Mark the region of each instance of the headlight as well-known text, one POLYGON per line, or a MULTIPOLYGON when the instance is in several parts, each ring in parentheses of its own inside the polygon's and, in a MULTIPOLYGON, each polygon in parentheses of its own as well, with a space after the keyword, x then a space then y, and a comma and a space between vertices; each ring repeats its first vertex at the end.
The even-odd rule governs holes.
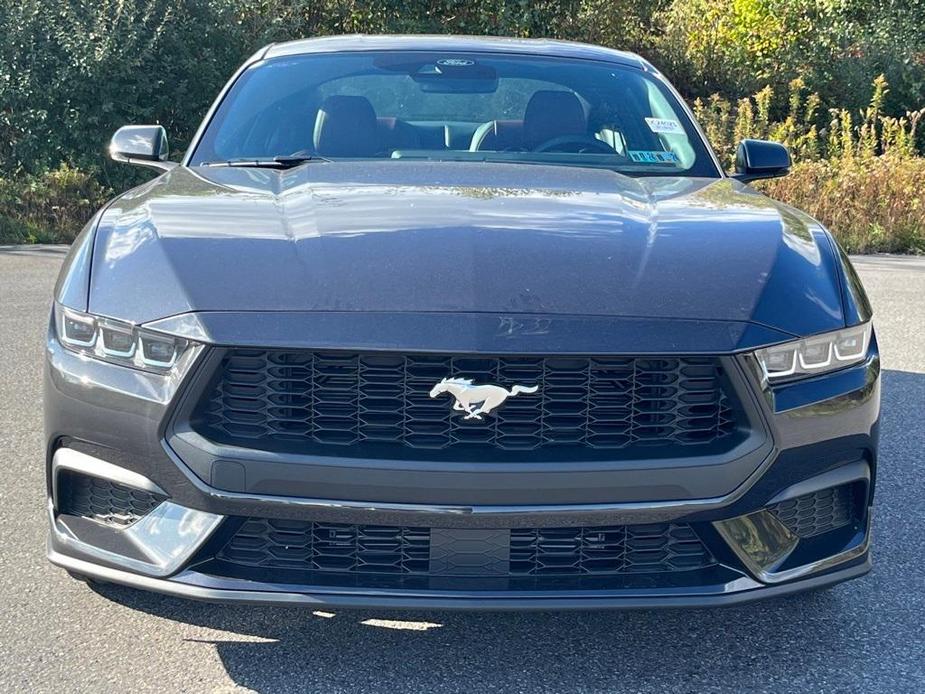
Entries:
POLYGON ((56 303, 54 308, 56 332, 59 342, 69 350, 109 362, 156 373, 168 373, 181 362, 189 362, 202 345, 186 339, 141 328, 127 322, 95 316, 70 309, 56 303))
POLYGON ((826 373, 863 361, 866 357, 872 330, 872 323, 868 322, 857 326, 757 350, 755 354, 768 381, 775 382, 826 373))

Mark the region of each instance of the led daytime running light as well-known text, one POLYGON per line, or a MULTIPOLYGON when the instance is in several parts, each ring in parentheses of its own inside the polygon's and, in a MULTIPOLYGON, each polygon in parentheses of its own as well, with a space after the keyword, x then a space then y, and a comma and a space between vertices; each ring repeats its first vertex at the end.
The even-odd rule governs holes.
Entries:
POLYGON ((769 382, 794 379, 834 371, 861 362, 866 358, 872 332, 872 324, 868 322, 857 326, 757 350, 755 355, 761 366, 763 374, 769 382))
POLYGON ((198 344, 186 339, 141 328, 127 322, 86 314, 55 304, 56 333, 61 344, 70 350, 106 361, 134 368, 160 373, 169 372, 190 348, 198 344))

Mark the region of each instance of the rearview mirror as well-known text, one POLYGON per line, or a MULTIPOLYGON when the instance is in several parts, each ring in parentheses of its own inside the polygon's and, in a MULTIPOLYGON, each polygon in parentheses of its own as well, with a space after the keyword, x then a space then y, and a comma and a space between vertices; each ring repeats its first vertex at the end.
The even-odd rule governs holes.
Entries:
POLYGON ((497 71, 489 66, 478 65, 474 60, 458 58, 437 60, 436 64, 423 66, 411 76, 424 93, 469 94, 487 94, 496 92, 498 87, 497 71))
POLYGON ((110 141, 109 150, 110 157, 115 161, 141 165, 163 170, 168 170, 174 167, 177 163, 167 161, 168 151, 168 143, 165 129, 159 125, 137 125, 135 126, 124 126, 117 130, 110 141))
POLYGON ((791 166, 791 160, 789 152, 785 146, 777 142, 760 140, 746 139, 738 145, 736 153, 735 173, 732 177, 743 182, 784 176, 788 173, 791 166))

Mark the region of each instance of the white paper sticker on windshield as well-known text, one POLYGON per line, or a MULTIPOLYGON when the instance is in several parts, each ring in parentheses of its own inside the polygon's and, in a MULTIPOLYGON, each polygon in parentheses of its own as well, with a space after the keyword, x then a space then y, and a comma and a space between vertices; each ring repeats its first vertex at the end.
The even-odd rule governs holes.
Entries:
POLYGON ((665 119, 649 117, 644 119, 653 133, 676 134, 686 134, 680 122, 670 119, 665 119))

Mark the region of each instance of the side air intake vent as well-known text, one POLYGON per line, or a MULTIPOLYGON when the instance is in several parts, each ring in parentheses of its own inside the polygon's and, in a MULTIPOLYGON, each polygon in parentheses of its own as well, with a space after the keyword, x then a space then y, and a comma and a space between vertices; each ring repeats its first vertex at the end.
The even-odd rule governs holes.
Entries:
POLYGON ((58 482, 59 495, 58 510, 61 514, 83 517, 114 526, 126 527, 137 521, 155 509, 166 497, 146 491, 136 489, 111 481, 70 471, 59 471, 58 482))
POLYGON ((802 538, 813 537, 850 524, 856 520, 856 483, 824 489, 781 502, 768 509, 796 535, 802 538))

